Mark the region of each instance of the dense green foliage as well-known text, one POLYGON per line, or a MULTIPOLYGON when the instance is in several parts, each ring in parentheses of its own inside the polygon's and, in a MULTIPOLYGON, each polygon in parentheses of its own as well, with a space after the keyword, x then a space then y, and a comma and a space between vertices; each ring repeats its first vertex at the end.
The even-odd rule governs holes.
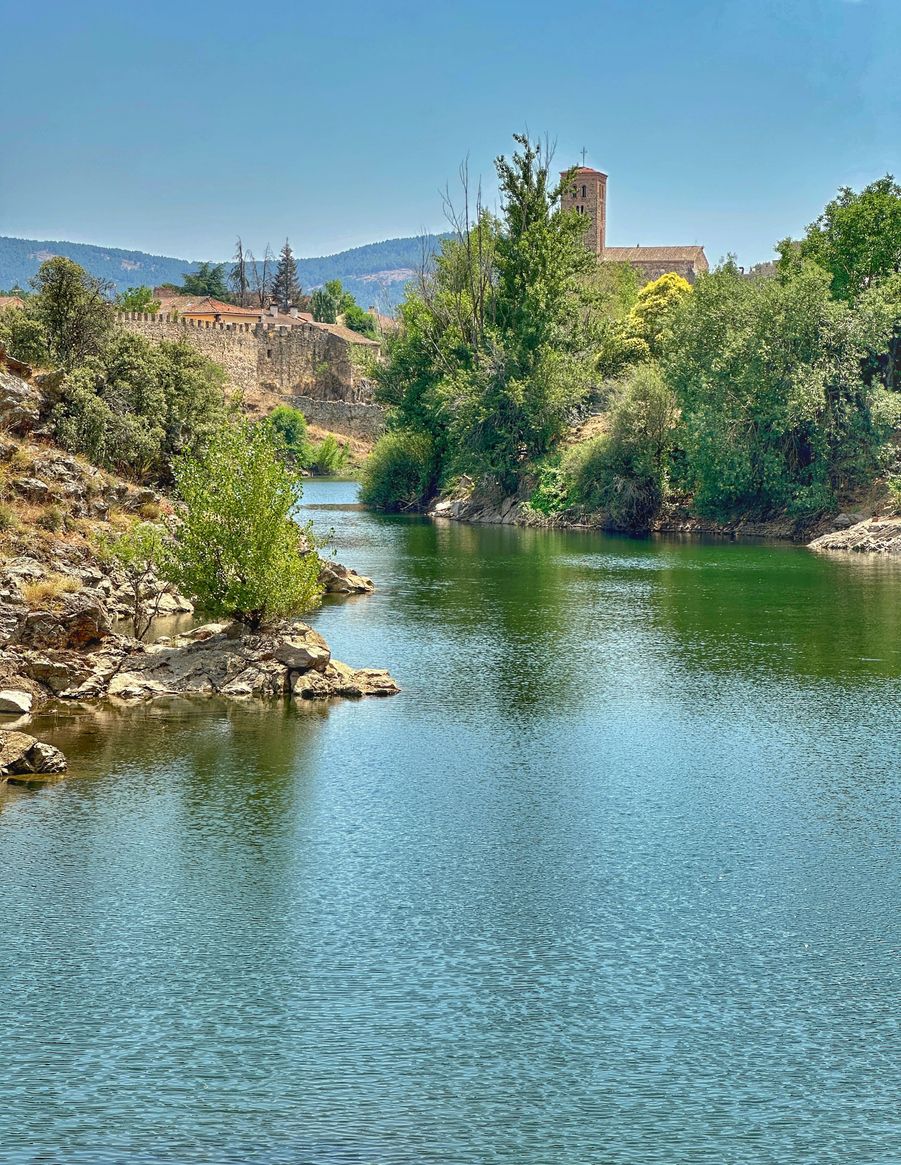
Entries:
POLYGON ((118 293, 115 298, 115 305, 118 310, 151 313, 157 313, 160 308, 160 302, 154 298, 153 292, 149 287, 143 286, 129 287, 125 292, 118 293))
POLYGON ((513 159, 498 158, 496 166, 504 206, 499 221, 477 206, 472 219, 465 209, 455 237, 445 242, 433 270, 408 297, 402 309, 403 328, 391 341, 388 366, 380 376, 379 398, 392 409, 392 427, 430 436, 441 476, 463 472, 497 481, 503 489, 513 489, 528 462, 546 453, 565 431, 571 413, 587 395, 594 371, 583 277, 596 263, 581 243, 584 224, 575 212, 561 209, 563 181, 552 183, 548 150, 519 135, 513 159))
POLYGON ((310 301, 311 305, 311 312, 315 321, 333 324, 337 322, 339 307, 337 298, 331 293, 327 285, 316 289, 312 292, 310 301))
POLYGON ((186 343, 166 341, 156 344, 130 333, 115 331, 100 353, 83 361, 67 378, 64 391, 50 413, 50 422, 59 441, 65 448, 83 454, 96 464, 127 475, 167 480, 171 457, 202 447, 223 422, 225 411, 223 370, 186 343))
POLYGON ((229 298, 226 264, 222 263, 200 262, 197 267, 196 271, 183 273, 183 281, 180 289, 183 294, 204 297, 209 296, 226 302, 229 298))
POLYGON ((113 324, 113 312, 106 297, 107 287, 99 280, 89 275, 69 259, 58 257, 45 261, 31 282, 35 293, 23 310, 41 329, 47 358, 68 370, 100 351, 110 334, 113 324))
POLYGON ((669 497, 715 518, 813 516, 861 493, 878 477, 901 478, 901 456, 891 438, 901 423, 901 188, 888 176, 857 193, 844 188, 799 242, 784 241, 777 276, 758 271, 748 278, 730 260, 692 286, 672 272, 639 289, 630 268, 598 263, 582 246, 580 218, 563 210, 541 149, 520 136, 512 161, 497 159, 504 208, 498 220, 477 208, 472 222, 466 209, 431 272, 401 306, 401 330, 389 339, 387 364, 380 370, 378 391, 396 436, 375 453, 367 499, 381 508, 410 504, 420 494, 401 452, 425 434, 430 440, 429 489, 439 488, 461 473, 507 492, 531 488, 531 508, 546 515, 572 508, 597 512, 616 528, 645 528, 669 497), (588 400, 606 415, 605 434, 561 455, 562 441, 588 400), (403 493, 391 498, 392 481, 403 493))
POLYGON ((868 348, 881 346, 888 338, 865 315, 830 297, 828 273, 806 264, 788 280, 745 280, 731 264, 698 283, 689 308, 680 316, 663 366, 681 407, 680 441, 685 451, 687 483, 699 512, 726 518, 740 513, 764 516, 777 512, 812 513, 829 508, 837 494, 871 480, 876 468, 876 451, 886 434, 875 431, 871 413, 872 398, 861 371, 868 348))
POLYGON ((349 449, 346 443, 339 443, 336 437, 332 434, 327 434, 319 444, 311 448, 308 464, 309 469, 315 474, 323 476, 334 476, 340 474, 347 466, 349 459, 349 449))
POLYGON ((634 369, 623 383, 614 389, 609 409, 609 432, 572 449, 564 462, 566 474, 573 484, 569 498, 588 509, 605 511, 612 526, 623 529, 636 529, 645 526, 658 511, 666 490, 669 458, 672 451, 678 411, 675 396, 654 364, 645 364, 634 369))
POLYGON ((300 613, 314 604, 320 593, 319 564, 309 532, 301 529, 292 516, 300 500, 303 487, 299 469, 287 465, 266 426, 236 423, 220 428, 202 456, 182 459, 176 465, 176 487, 185 507, 183 519, 175 528, 172 552, 165 568, 168 578, 208 613, 237 619, 255 629, 275 619, 300 613))
POLYGON ((16 357, 40 366, 62 366, 68 374, 47 416, 50 428, 64 448, 84 455, 96 464, 127 475, 167 480, 170 458, 202 447, 222 421, 225 413, 224 374, 220 368, 185 342, 154 343, 116 328, 114 314, 101 285, 66 258, 45 261, 34 280, 34 291, 24 307, 0 311, 0 339, 16 357))
POLYGON ((363 469, 361 499, 365 505, 384 511, 402 511, 421 507, 435 490, 435 451, 430 437, 425 432, 390 432, 380 438, 363 469))
POLYGON ((316 322, 335 323, 340 321, 348 328, 373 338, 377 335, 376 320, 359 306, 353 295, 344 288, 339 280, 331 280, 313 292, 310 298, 311 311, 316 322))
POLYGON ((307 467, 312 459, 312 448, 308 437, 306 420, 301 411, 286 405, 278 405, 267 417, 265 423, 269 428, 276 444, 293 464, 302 467, 307 467))

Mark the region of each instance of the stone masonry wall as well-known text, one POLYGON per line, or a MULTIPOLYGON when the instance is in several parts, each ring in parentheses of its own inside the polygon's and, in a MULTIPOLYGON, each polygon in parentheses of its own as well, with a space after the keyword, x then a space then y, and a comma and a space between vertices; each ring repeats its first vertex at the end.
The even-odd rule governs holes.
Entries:
POLYGON ((691 284, 695 284, 697 277, 697 271, 694 264, 689 260, 671 260, 659 262, 651 261, 631 262, 631 266, 636 270, 640 287, 659 278, 665 274, 673 272, 687 280, 691 284))
POLYGON ((334 334, 305 322, 291 327, 244 323, 217 323, 187 320, 171 313, 119 313, 119 320, 123 327, 152 341, 183 340, 224 367, 229 386, 244 393, 262 390, 280 395, 303 411, 311 422, 348 435, 365 437, 382 430, 383 410, 372 403, 372 382, 365 376, 365 356, 375 350, 365 345, 355 345, 334 334), (308 409, 339 403, 343 408, 319 408, 317 418, 308 409), (327 413, 335 424, 326 423, 327 413))
POLYGON ((337 433, 373 442, 383 433, 385 425, 385 415, 382 408, 374 404, 321 400, 301 395, 291 398, 290 404, 301 411, 309 423, 337 433))

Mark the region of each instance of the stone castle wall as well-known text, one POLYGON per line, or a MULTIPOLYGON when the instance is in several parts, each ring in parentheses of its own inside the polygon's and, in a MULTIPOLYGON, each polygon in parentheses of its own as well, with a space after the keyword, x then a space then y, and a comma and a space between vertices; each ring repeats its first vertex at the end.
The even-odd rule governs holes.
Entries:
POLYGON ((374 349, 365 345, 356 345, 327 330, 304 322, 293 326, 188 320, 175 314, 128 312, 118 314, 119 321, 126 329, 153 341, 184 340, 224 368, 229 386, 245 394, 260 390, 278 394, 305 413, 310 421, 352 436, 369 437, 382 429, 383 410, 373 403, 372 382, 365 376, 364 360, 374 349), (309 410, 328 404, 345 406, 341 408, 319 407, 317 418, 309 410), (326 424, 326 414, 337 424, 326 424))
POLYGON ((634 268, 638 276, 639 288, 659 278, 663 275, 673 272, 687 280, 691 285, 696 282, 698 272, 695 264, 689 260, 670 260, 666 261, 631 261, 630 265, 634 268))

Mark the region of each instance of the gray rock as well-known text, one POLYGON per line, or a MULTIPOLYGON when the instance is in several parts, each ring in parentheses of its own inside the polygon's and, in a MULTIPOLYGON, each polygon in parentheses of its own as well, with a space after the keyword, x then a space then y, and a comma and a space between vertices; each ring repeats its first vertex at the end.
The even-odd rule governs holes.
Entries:
POLYGON ((0 690, 0 713, 6 714, 19 715, 30 713, 33 705, 33 698, 30 693, 15 689, 0 690))
POLYGON ((275 658, 291 670, 308 670, 323 671, 331 658, 330 650, 324 638, 305 624, 295 622, 288 633, 280 634, 273 643, 272 650, 275 658))
POLYGON ((19 778, 31 775, 42 775, 59 774, 65 772, 67 767, 66 758, 60 750, 22 732, 0 730, 0 776, 8 778, 19 778))
POLYGON ((326 560, 322 560, 319 579, 326 593, 337 594, 361 594, 373 592, 375 588, 372 580, 337 562, 326 560))
POLYGON ((43 394, 33 385, 0 366, 0 423, 6 430, 21 432, 33 429, 39 420, 43 394))
POLYGON ((810 543, 809 548, 818 552, 844 552, 877 554, 886 556, 901 555, 901 518, 870 518, 850 526, 822 536, 810 543))
POLYGON ((109 613, 101 598, 93 592, 77 592, 63 595, 61 610, 43 610, 29 611, 14 636, 15 642, 27 647, 83 649, 99 643, 112 632, 109 613))

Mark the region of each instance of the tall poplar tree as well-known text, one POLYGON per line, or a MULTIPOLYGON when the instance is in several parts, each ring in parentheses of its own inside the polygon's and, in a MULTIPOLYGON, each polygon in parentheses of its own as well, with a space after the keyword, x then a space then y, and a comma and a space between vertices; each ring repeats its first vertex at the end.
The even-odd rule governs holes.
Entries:
POLYGON ((300 299, 302 292, 298 282, 296 261, 287 238, 281 250, 272 284, 271 293, 274 300, 282 311, 287 311, 289 307, 300 299))

